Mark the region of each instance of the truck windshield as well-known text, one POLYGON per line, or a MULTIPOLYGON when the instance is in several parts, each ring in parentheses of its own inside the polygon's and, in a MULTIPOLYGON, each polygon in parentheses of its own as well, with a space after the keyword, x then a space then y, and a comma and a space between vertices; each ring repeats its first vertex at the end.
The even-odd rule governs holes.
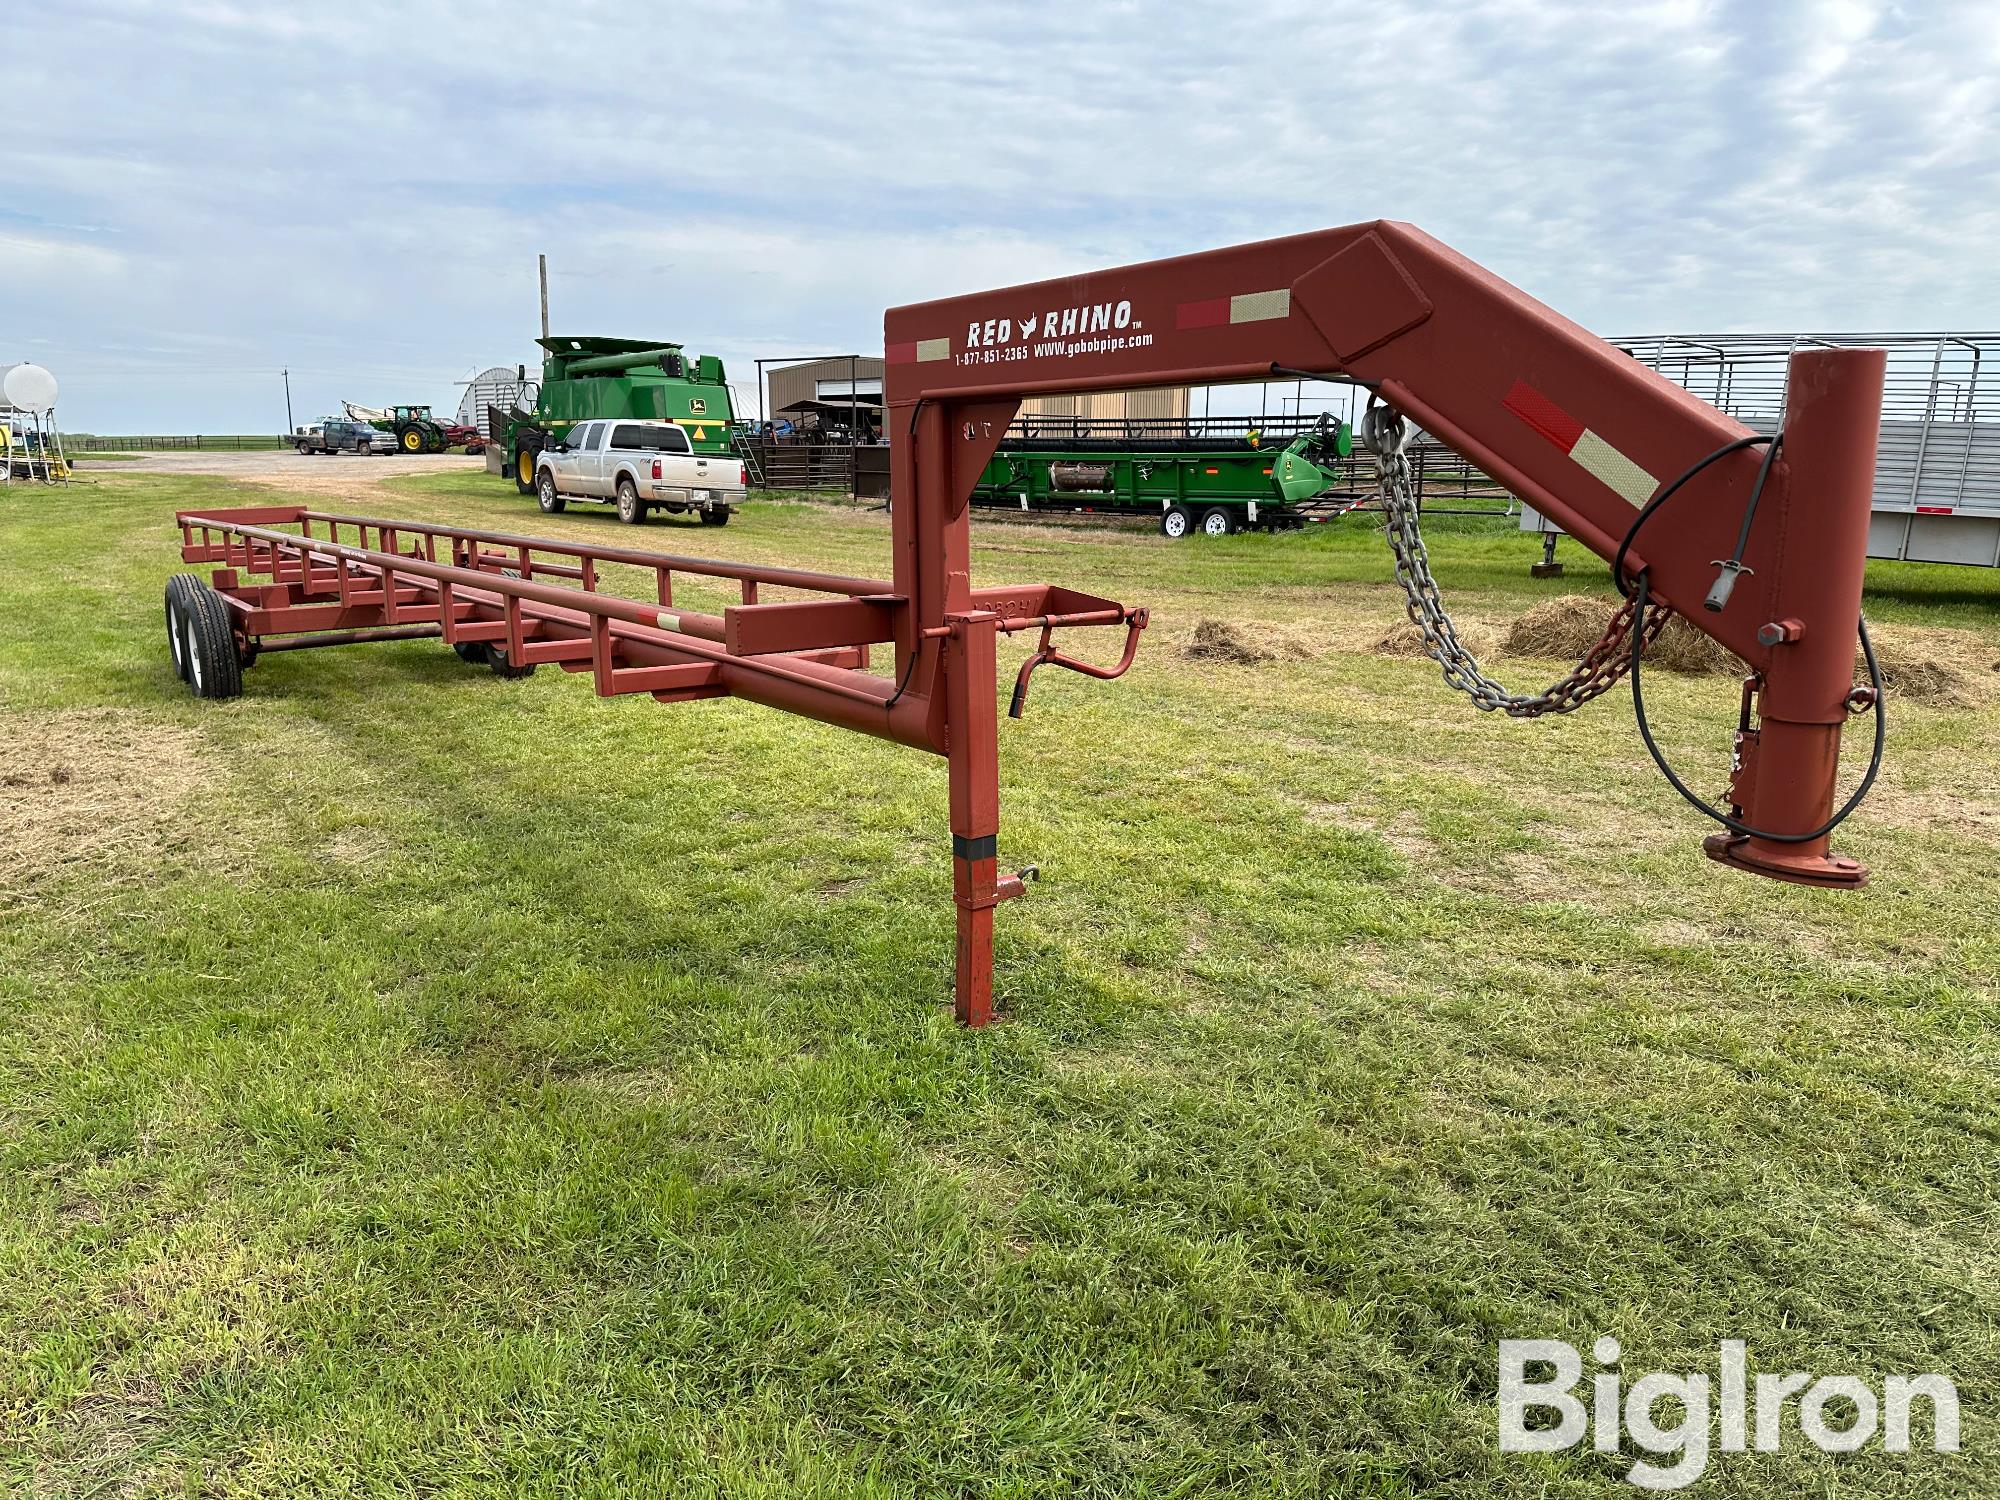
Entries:
POLYGON ((690 446, 686 435, 680 428, 670 425, 636 424, 620 424, 613 431, 611 446, 617 449, 682 453, 690 452, 690 446))

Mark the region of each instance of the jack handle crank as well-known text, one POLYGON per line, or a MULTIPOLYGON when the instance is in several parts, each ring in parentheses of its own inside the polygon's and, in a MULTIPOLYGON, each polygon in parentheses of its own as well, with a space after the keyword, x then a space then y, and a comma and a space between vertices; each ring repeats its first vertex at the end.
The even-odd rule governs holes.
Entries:
POLYGON ((1015 629, 1030 628, 1039 622, 1042 632, 1036 649, 1024 662, 1017 678, 1009 710, 1009 717, 1023 717, 1031 675, 1039 666, 1048 663, 1100 680, 1114 680, 1125 674, 1135 659, 1140 634, 1149 622, 1149 610, 1143 607, 1114 612, 1102 611, 1071 615, 1052 615, 1036 620, 1010 622, 1015 629), (1115 666, 1107 668, 1081 661, 1055 649, 1052 644, 1052 634, 1059 627, 1126 623, 1128 631, 1122 656, 1115 666))

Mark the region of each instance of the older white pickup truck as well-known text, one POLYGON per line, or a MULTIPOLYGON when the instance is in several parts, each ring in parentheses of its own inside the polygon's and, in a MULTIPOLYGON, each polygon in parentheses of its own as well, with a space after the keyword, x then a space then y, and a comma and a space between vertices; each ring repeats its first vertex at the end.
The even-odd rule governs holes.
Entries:
POLYGON ((748 477, 743 463, 732 454, 693 453, 687 432, 672 423, 600 420, 578 423, 561 441, 543 449, 536 459, 536 494, 543 513, 560 513, 570 500, 615 504, 621 522, 641 524, 650 510, 698 514, 703 524, 726 525, 733 508, 745 500, 748 477))

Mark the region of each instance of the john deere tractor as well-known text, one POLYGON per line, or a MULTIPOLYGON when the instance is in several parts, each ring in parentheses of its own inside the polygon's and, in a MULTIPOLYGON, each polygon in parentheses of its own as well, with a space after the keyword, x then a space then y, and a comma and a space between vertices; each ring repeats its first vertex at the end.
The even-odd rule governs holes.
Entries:
POLYGON ((407 454, 443 452, 452 443, 451 434, 446 427, 435 419, 429 405, 399 405, 388 408, 373 408, 347 402, 343 404, 350 417, 367 423, 382 432, 394 434, 398 449, 407 454))

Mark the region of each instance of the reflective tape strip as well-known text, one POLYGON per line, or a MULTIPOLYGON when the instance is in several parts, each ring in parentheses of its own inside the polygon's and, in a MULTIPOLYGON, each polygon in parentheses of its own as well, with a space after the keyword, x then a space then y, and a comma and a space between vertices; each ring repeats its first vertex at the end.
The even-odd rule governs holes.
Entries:
POLYGON ((1642 507, 1659 487, 1657 478, 1598 434, 1588 428, 1544 394, 1523 381, 1516 381, 1502 400, 1505 407, 1575 461, 1583 469, 1635 507, 1642 507))
POLYGON ((1229 322, 1234 324, 1285 318, 1290 316, 1290 288, 1238 295, 1230 297, 1229 322))
POLYGON ((1287 318, 1291 310, 1291 295, 1289 287, 1273 290, 1233 295, 1177 304, 1175 324, 1177 331, 1287 318))
POLYGON ((1569 453, 1578 464, 1634 506, 1643 506, 1659 486, 1653 476, 1594 432, 1586 429, 1569 453))

